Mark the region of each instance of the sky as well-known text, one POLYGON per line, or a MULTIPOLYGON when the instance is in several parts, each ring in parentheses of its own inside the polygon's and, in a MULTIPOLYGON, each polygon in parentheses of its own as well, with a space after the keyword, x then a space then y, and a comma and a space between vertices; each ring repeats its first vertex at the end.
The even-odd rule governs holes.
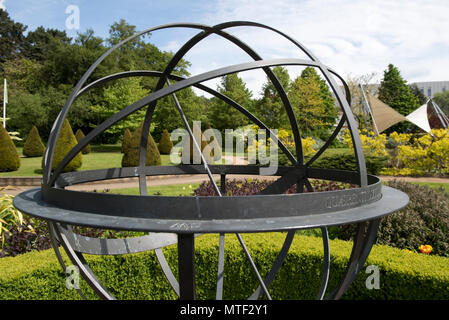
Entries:
MULTIPOLYGON (((88 29, 93 29, 96 35, 107 38, 110 25, 123 18, 139 31, 163 24, 179 22, 189 22, 212 25, 228 21, 244 20, 262 23, 282 31, 298 41, 311 51, 322 63, 336 71, 344 78, 376 73, 372 82, 379 82, 390 63, 396 66, 408 83, 427 81, 445 81, 449 79, 449 0, 290 0, 263 1, 243 0, 129 0, 125 1, 87 0, 0 0, 0 8, 6 8, 12 19, 28 26, 28 30, 33 30, 40 26, 64 30, 72 37, 76 37, 77 32, 84 32, 88 29), (74 5, 79 11, 79 26, 73 23, 74 5)), ((189 70, 193 75, 234 64, 252 61, 252 59, 238 48, 219 36, 211 36, 194 47, 185 58, 192 64, 189 70)), ((251 27, 237 27, 226 30, 246 42, 265 59, 278 58, 305 58, 304 54, 289 42, 272 32, 251 27)), ((153 32, 149 40, 163 50, 174 51, 199 31, 181 28, 174 30, 153 32)), ((239 73, 255 96, 260 94, 262 84, 266 82, 266 75, 261 70, 239 73)), ((293 79, 302 69, 293 67, 288 69, 293 79)), ((205 83, 215 87, 219 80, 215 80, 205 83)))

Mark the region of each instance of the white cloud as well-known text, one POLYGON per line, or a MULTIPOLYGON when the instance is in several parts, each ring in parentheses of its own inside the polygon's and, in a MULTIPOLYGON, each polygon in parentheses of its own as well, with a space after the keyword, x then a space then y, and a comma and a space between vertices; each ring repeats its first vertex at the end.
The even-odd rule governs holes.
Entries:
MULTIPOLYGON (((360 75, 375 72, 381 77, 388 64, 392 63, 400 69, 403 76, 410 82, 417 81, 448 80, 449 60, 447 56, 449 45, 449 18, 449 2, 445 0, 374 0, 370 1, 358 0, 303 0, 254 1, 248 0, 221 0, 216 2, 214 11, 208 10, 198 21, 211 25, 227 21, 245 20, 263 23, 282 31, 296 39, 307 47, 324 63, 345 77, 349 74, 360 75)), ((265 58, 284 57, 299 57, 292 54, 292 45, 272 32, 266 31, 259 33, 256 28, 230 28, 229 31, 245 41, 265 58)), ((212 66, 212 61, 221 66, 220 60, 230 65, 242 61, 233 62, 233 52, 221 49, 218 38, 213 46, 203 47, 189 57, 193 70, 198 64, 204 69, 212 66)), ((261 82, 253 79, 248 85, 254 94, 261 82)))
POLYGON ((5 4, 6 0, 0 0, 0 9, 6 10, 6 8, 5 4))

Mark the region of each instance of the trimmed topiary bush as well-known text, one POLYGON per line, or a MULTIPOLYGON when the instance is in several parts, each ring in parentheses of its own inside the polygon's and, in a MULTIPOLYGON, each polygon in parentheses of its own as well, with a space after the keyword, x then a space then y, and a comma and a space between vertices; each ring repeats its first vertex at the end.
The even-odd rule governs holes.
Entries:
POLYGON ((127 128, 126 128, 123 135, 122 145, 121 149, 121 153, 125 153, 128 150, 130 142, 132 138, 132 135, 129 129, 127 128))
POLYGON ((43 155, 45 151, 45 147, 40 137, 38 130, 35 125, 31 129, 23 148, 23 155, 27 157, 38 157, 43 156, 43 155))
POLYGON ((169 132, 165 129, 164 129, 162 133, 160 141, 158 147, 160 153, 163 154, 170 154, 171 151, 173 147, 173 143, 171 140, 169 132))
MULTIPOLYGON (((52 170, 56 169, 59 164, 73 147, 76 146, 77 142, 75 135, 74 135, 71 127, 69 121, 65 119, 62 126, 55 148, 53 160, 52 165, 52 170)), ((63 170, 63 172, 67 172, 74 171, 78 169, 82 166, 82 155, 83 154, 79 153, 71 160, 63 170)))
MULTIPOLYGON (((85 136, 81 129, 78 129, 75 135, 77 142, 80 142, 85 136)), ((90 144, 88 144, 81 150, 82 154, 87 154, 91 152, 91 149, 90 144)))
MULTIPOLYGON (((136 130, 132 136, 128 149, 124 154, 122 160, 122 167, 133 167, 139 165, 140 145, 140 141, 141 137, 143 124, 136 129, 136 130)), ((161 165, 161 159, 159 151, 153 137, 149 133, 146 152, 146 166, 161 165)))
POLYGON ((15 171, 19 169, 20 165, 20 158, 16 148, 8 133, 4 127, 0 125, 0 172, 15 171))

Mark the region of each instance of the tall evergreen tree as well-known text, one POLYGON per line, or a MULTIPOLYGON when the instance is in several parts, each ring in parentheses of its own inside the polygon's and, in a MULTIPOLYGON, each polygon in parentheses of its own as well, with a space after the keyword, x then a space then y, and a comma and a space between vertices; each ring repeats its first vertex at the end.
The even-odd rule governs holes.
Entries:
MULTIPOLYGON (((267 77, 267 81, 262 88, 262 97, 256 104, 254 108, 254 112, 269 128, 274 129, 289 128, 289 124, 284 106, 280 94, 272 82, 267 77)), ((273 67, 273 72, 286 92, 288 93, 290 86, 290 76, 287 69, 281 66, 273 67)))
MULTIPOLYGON (((248 118, 222 100, 214 97, 209 108, 207 116, 210 121, 211 126, 216 129, 223 131, 226 129, 235 129, 241 126, 249 123, 248 118)), ((218 87, 218 91, 238 103, 245 108, 251 110, 253 101, 251 100, 252 94, 250 90, 246 88, 246 86, 242 79, 241 80, 236 73, 227 75, 221 78, 221 82, 218 87)))
MULTIPOLYGON (((406 116, 419 107, 419 100, 412 92, 407 84, 406 80, 403 79, 397 67, 389 63, 387 70, 384 71, 384 76, 380 86, 378 98, 401 114, 406 116)), ((400 133, 405 131, 411 124, 407 122, 403 121, 396 124, 385 131, 386 134, 396 131, 400 133)))

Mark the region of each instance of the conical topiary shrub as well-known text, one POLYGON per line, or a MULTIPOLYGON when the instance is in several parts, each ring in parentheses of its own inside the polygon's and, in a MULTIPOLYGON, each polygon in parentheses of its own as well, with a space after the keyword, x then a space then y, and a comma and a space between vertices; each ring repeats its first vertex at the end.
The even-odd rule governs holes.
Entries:
POLYGON ((171 151, 173 147, 173 143, 170 136, 169 132, 165 129, 164 129, 158 146, 159 152, 162 154, 170 154, 171 151))
MULTIPOLYGON (((132 136, 130 143, 126 151, 123 156, 122 161, 122 167, 131 167, 139 165, 140 145, 140 141, 142 132, 142 124, 136 130, 132 136)), ((155 165, 161 165, 161 159, 159 151, 153 137, 149 133, 146 154, 146 166, 155 165)))
POLYGON ((122 153, 126 153, 126 152, 129 147, 132 137, 130 130, 127 128, 126 128, 123 135, 122 146, 121 151, 122 153))
MULTIPOLYGON (((52 170, 54 170, 64 158, 67 154, 77 143, 76 137, 73 133, 72 129, 68 120, 66 118, 64 121, 55 147, 53 160, 52 165, 52 170)), ((69 162, 63 170, 63 172, 75 171, 82 166, 82 155, 83 154, 79 153, 69 162)))
POLYGON ((44 144, 43 144, 37 129, 36 126, 33 126, 30 131, 27 139, 24 145, 23 150, 23 155, 27 157, 38 157, 43 156, 44 152, 45 152, 45 148, 44 144))
MULTIPOLYGON (((85 136, 81 129, 78 129, 75 135, 77 142, 80 142, 85 136)), ((83 148, 81 152, 83 153, 81 154, 87 154, 91 152, 91 148, 89 143, 88 145, 83 148)))
POLYGON ((4 127, 0 125, 0 172, 15 171, 19 169, 20 165, 20 158, 16 148, 8 133, 4 127))

